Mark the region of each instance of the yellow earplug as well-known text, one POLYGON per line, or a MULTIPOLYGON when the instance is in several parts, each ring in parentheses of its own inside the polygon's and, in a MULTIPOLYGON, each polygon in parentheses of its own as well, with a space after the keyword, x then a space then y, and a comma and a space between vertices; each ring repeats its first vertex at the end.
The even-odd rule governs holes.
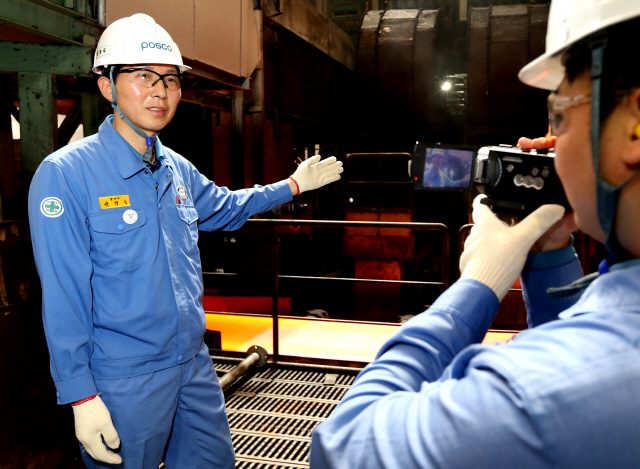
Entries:
POLYGON ((639 124, 635 127, 634 131, 634 135, 638 138, 640 138, 640 124, 639 124))

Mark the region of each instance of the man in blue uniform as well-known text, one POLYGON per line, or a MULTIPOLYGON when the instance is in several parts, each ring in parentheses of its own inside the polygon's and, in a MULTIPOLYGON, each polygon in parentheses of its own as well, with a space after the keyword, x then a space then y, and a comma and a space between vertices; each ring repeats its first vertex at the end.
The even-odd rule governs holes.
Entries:
POLYGON ((400 469, 425 468, 640 468, 640 446, 637 441, 640 418, 640 223, 638 215, 640 192, 640 67, 629 46, 636 43, 640 22, 640 3, 636 0, 552 0, 545 54, 525 67, 519 76, 524 83, 550 90, 549 107, 555 134, 556 168, 574 211, 548 230, 564 212, 560 206, 545 205, 513 227, 503 224, 478 199, 474 203, 474 226, 461 259, 461 280, 440 296, 430 309, 405 324, 381 349, 376 360, 363 371, 330 417, 314 430, 310 458, 311 468, 396 468, 400 469), (520 273, 531 327, 507 344, 489 347, 480 345, 504 295, 520 273), (580 279, 582 272, 569 237, 574 220, 580 229, 606 245, 611 254, 601 265, 599 276, 580 279))
POLYGON ((139 14, 117 21, 104 31, 96 51, 94 71, 101 74, 97 84, 116 112, 100 126, 99 133, 66 147, 47 157, 37 170, 29 193, 29 212, 34 251, 43 291, 43 318, 51 359, 51 371, 57 390, 58 403, 73 405, 76 431, 87 467, 157 468, 162 460, 170 468, 234 468, 234 455, 221 390, 203 339, 205 328, 202 275, 198 246, 198 230, 236 230, 252 215, 275 208, 301 191, 314 189, 340 178, 341 164, 331 157, 319 163, 319 155, 303 162, 289 180, 235 192, 218 186, 200 174, 188 160, 162 145, 157 135, 171 120, 180 100, 181 73, 185 70, 178 48, 167 32, 146 15, 139 14))
POLYGON ((446 173, 445 168, 443 168, 445 161, 445 156, 444 149, 436 148, 431 151, 431 166, 429 170, 424 173, 423 180, 423 185, 426 187, 436 187, 447 188, 460 187, 469 185, 469 177, 464 177, 458 180, 452 180, 446 173))

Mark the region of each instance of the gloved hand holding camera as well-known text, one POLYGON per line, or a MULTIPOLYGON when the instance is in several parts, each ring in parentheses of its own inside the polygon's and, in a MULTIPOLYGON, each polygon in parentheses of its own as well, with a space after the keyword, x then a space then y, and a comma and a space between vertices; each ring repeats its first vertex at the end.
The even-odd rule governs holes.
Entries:
POLYGON ((473 217, 475 225, 465 243, 465 249, 460 259, 461 279, 474 279, 490 287, 501 301, 520 274, 523 268, 528 254, 535 242, 552 226, 561 219, 565 211, 564 207, 554 204, 544 205, 540 207, 516 225, 510 226, 498 219, 488 206, 481 203, 485 195, 479 195, 473 202, 473 217))

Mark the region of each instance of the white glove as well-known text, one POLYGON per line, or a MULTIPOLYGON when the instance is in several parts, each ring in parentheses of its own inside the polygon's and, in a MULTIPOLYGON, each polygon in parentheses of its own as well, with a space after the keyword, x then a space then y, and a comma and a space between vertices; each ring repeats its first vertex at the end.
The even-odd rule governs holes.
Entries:
POLYGON ((460 260, 461 279, 474 279, 490 287, 501 301, 520 274, 526 261, 527 255, 534 243, 555 223, 563 216, 565 209, 559 205, 543 205, 533 212, 519 223, 511 227, 498 219, 488 206, 484 205, 479 202, 486 196, 480 195, 473 201, 473 217, 475 225, 465 243, 465 248, 460 260))
POLYGON ((311 190, 317 189, 325 185, 340 179, 340 175, 343 171, 342 162, 337 162, 335 157, 330 157, 320 161, 321 155, 315 155, 301 163, 291 177, 297 184, 300 193, 311 190))
POLYGON ((120 440, 118 434, 113 425, 110 413, 100 397, 97 396, 91 400, 72 407, 74 413, 76 437, 90 456, 95 460, 112 464, 118 464, 122 462, 122 458, 105 447, 102 437, 109 448, 118 448, 120 445, 120 440))

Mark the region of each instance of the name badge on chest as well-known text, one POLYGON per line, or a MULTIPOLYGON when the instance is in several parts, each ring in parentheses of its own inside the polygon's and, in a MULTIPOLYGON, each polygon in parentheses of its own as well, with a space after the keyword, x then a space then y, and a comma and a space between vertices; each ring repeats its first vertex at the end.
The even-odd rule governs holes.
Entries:
POLYGON ((187 191, 185 187, 186 186, 179 185, 176 190, 178 195, 181 199, 186 200, 187 198, 187 191))

